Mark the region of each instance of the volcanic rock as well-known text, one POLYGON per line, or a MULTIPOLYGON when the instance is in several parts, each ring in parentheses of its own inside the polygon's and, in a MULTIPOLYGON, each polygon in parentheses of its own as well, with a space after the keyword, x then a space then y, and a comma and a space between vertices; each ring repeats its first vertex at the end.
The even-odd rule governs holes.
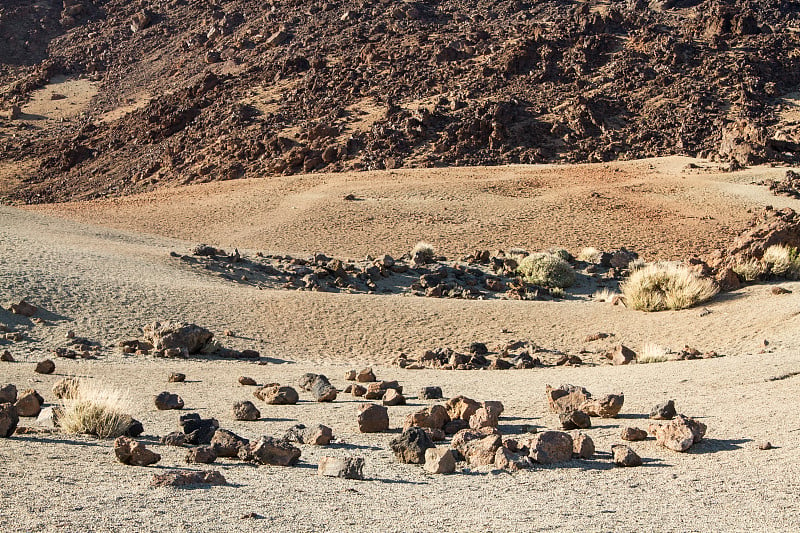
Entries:
POLYGON ((297 392, 294 388, 287 386, 265 386, 253 392, 255 397, 263 401, 268 404, 277 405, 287 405, 296 404, 299 400, 299 396, 297 392))
POLYGON ((546 394, 551 411, 557 414, 566 413, 577 410, 581 410, 584 404, 591 399, 591 395, 585 388, 566 384, 554 389, 549 385, 546 386, 546 394))
POLYGON ((677 415, 674 419, 663 425, 652 424, 649 429, 651 434, 655 435, 657 444, 678 452, 684 452, 702 439, 706 431, 706 425, 691 418, 681 415, 677 415))
POLYGON ((559 414, 559 418, 563 430, 587 429, 591 426, 591 420, 588 414, 580 410, 576 410, 559 414))
POLYGON ((164 391, 155 396, 154 402, 158 410, 178 410, 183 409, 184 405, 182 398, 176 394, 171 393, 164 391))
POLYGON ((511 472, 515 472, 528 467, 530 464, 527 458, 520 455, 520 454, 513 452, 504 446, 500 446, 497 450, 495 455, 494 466, 499 469, 511 472))
POLYGON ((213 337, 213 333, 206 329, 194 324, 181 323, 170 323, 162 324, 157 322, 148 325, 143 328, 144 335, 144 339, 152 345, 155 350, 164 350, 173 349, 180 350, 184 349, 190 355, 199 353, 213 337))
POLYGON ((179 488, 200 485, 226 485, 228 484, 223 475, 218 471, 190 471, 177 470, 154 475, 150 485, 150 487, 175 487, 179 488))
POLYGON ((615 418, 622 409, 624 402, 624 393, 617 394, 608 394, 598 399, 588 399, 580 408, 590 416, 605 418, 615 418))
POLYGON ((435 386, 428 386, 421 389, 418 395, 420 399, 427 400, 435 400, 443 398, 442 391, 441 387, 435 386))
POLYGON ((239 452, 239 458, 243 460, 265 465, 288 466, 294 464, 299 458, 301 454, 301 450, 287 443, 279 441, 271 437, 263 436, 256 441, 252 442, 247 446, 241 448, 239 452))
POLYGON ((0 387, 0 403, 15 403, 17 400, 17 387, 13 384, 9 383, 0 387))
POLYGON ((10 308, 12 313, 27 317, 31 317, 37 313, 38 309, 35 305, 30 304, 24 300, 22 300, 18 303, 12 304, 10 308))
POLYGON ((639 428, 631 427, 626 427, 622 429, 620 439, 628 441, 640 441, 646 439, 648 435, 647 431, 639 428))
POLYGON ((637 454, 628 446, 620 444, 616 444, 611 447, 614 463, 619 466, 628 467, 642 466, 642 458, 637 454))
POLYGON ((534 436, 530 443, 530 458, 536 462, 543 464, 551 464, 568 461, 572 458, 573 448, 573 441, 571 436, 567 433, 556 431, 545 431, 534 436))
POLYGON ((246 421, 253 421, 258 420, 261 416, 260 412, 252 402, 248 401, 238 401, 233 406, 233 416, 235 420, 246 421))
POLYGON ((323 375, 318 375, 313 382, 311 388, 311 392, 314 398, 318 402, 331 402, 337 398, 337 389, 331 385, 328 379, 323 375))
POLYGON ((121 463, 136 466, 146 466, 157 463, 161 459, 160 455, 148 449, 142 444, 131 438, 122 436, 117 438, 114 442, 114 454, 121 463))
POLYGON ((573 441, 573 453, 576 457, 584 459, 589 459, 595 454, 595 446, 591 437, 581 432, 572 435, 573 441))
POLYGON ((448 417, 452 420, 459 418, 468 422, 471 416, 481 407, 481 403, 463 396, 457 396, 447 401, 445 405, 448 417))
POLYGON ((404 423, 404 429, 415 427, 424 427, 438 429, 442 429, 449 420, 448 412, 442 405, 435 405, 420 410, 406 416, 404 423))
POLYGON ((674 418, 677 414, 675 407, 674 400, 669 400, 655 406, 652 410, 649 416, 651 419, 660 420, 670 420, 674 418))
POLYGON ((212 438, 219 426, 218 422, 215 418, 203 419, 196 413, 190 413, 179 416, 179 425, 186 436, 186 443, 195 445, 210 444, 212 438))
POLYGON ((452 450, 445 448, 432 447, 425 450, 425 456, 424 469, 428 472, 434 474, 445 474, 455 472, 456 462, 452 450))
POLYGON ((421 464, 425 462, 425 450, 435 446, 425 430, 419 427, 413 427, 404 430, 402 434, 390 441, 390 446, 398 460, 403 463, 421 464))
POLYGON ((217 458, 217 454, 211 446, 200 446, 188 450, 185 460, 188 463, 192 463, 209 464, 214 462, 217 458))
POLYGON ((28 389, 19 393, 15 405, 18 415, 24 417, 33 417, 38 416, 41 410, 41 406, 44 402, 42 397, 33 389, 28 389))
POLYGON ((233 458, 238 457, 240 450, 249 444, 248 439, 241 437, 230 431, 223 429, 217 429, 214 434, 209 443, 210 447, 214 452, 217 457, 222 457, 233 458))
POLYGON ((246 386, 253 386, 257 385, 257 383, 253 378, 245 376, 239 376, 238 381, 241 385, 246 386))
POLYGON ((167 381, 175 383, 176 382, 184 382, 186 378, 185 374, 181 373, 173 372, 169 376, 167 381))
POLYGON ((55 363, 51 360, 47 359, 37 363, 35 368, 35 372, 42 374, 52 374, 55 370, 55 363))
POLYGON ((6 438, 13 435, 17 427, 19 419, 18 416, 17 411, 14 405, 10 403, 0 403, 0 437, 6 438))
POLYGON ((335 458, 326 456, 321 458, 318 467, 318 476, 337 477, 347 479, 360 480, 364 480, 363 469, 365 461, 360 457, 335 458))

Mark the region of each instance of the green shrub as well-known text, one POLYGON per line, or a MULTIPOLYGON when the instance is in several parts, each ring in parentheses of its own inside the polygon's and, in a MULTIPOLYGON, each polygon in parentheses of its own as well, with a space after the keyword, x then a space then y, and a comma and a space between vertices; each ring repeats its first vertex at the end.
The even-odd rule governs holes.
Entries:
POLYGON ((670 309, 676 310, 688 308, 707 300, 714 296, 719 290, 717 285, 713 280, 699 276, 685 266, 668 263, 654 263, 633 272, 620 286, 625 299, 626 306, 635 309, 646 311, 660 311, 670 309))
POLYGON ((559 257, 546 253, 534 253, 523 258, 520 262, 517 268, 517 272, 526 283, 546 287, 551 287, 566 288, 574 284, 576 280, 575 273, 569 263, 559 257))

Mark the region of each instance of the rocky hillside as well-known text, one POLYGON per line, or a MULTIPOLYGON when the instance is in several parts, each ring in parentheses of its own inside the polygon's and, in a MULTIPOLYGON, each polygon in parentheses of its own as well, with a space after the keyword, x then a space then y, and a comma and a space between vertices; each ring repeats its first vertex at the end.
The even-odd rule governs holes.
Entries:
POLYGON ((607 161, 673 154, 702 154, 736 166, 768 161, 798 162, 800 130, 790 110, 800 83, 800 1, 689 0, 600 2, 497 0, 333 0, 328 2, 252 0, 5 0, 0 7, 0 165, 15 168, 8 200, 35 203, 135 193, 163 185, 315 171, 516 163, 607 161), (25 106, 55 79, 85 79, 92 90, 80 112, 55 121, 28 113, 25 106))

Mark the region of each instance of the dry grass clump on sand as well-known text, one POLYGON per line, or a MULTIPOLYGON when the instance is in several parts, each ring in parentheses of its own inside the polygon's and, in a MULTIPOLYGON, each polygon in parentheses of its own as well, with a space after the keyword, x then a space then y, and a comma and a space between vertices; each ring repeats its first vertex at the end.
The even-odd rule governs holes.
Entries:
POLYGON ((750 282, 756 281, 762 278, 766 275, 768 270, 765 264, 759 260, 754 258, 753 258, 739 262, 733 266, 733 270, 743 281, 750 282))
POLYGON ((613 303, 615 298, 619 297, 621 295, 619 293, 610 289, 606 288, 601 289, 596 291, 592 296, 593 300, 600 302, 613 303))
POLYGON ((800 278, 800 254, 797 248, 784 245, 773 245, 766 249, 762 258, 762 261, 772 274, 781 277, 789 279, 796 279, 800 278))
POLYGON ((637 363, 642 364, 663 362, 669 360, 669 351, 666 347, 653 343, 644 343, 636 357, 637 363))
POLYGON ((115 438, 124 434, 131 424, 132 420, 131 416, 126 412, 130 410, 131 403, 127 395, 121 390, 95 383, 80 382, 71 398, 62 402, 63 413, 59 417, 59 424, 63 432, 75 434, 88 434, 103 438, 115 438))
POLYGON ((517 272, 523 279, 527 283, 547 287, 552 287, 565 288, 574 284, 576 280, 575 272, 567 261, 557 256, 547 253, 534 253, 523 258, 519 263, 517 268, 517 272))
POLYGON ((720 289, 713 280, 700 277, 685 266, 669 263, 653 263, 633 272, 626 281, 620 285, 627 307, 639 310, 648 311, 676 310, 688 308, 712 298, 720 289))
POLYGON ((435 257, 435 248, 430 244, 426 242, 420 241, 413 248, 411 252, 412 258, 417 258, 425 260, 425 262, 432 262, 435 257))

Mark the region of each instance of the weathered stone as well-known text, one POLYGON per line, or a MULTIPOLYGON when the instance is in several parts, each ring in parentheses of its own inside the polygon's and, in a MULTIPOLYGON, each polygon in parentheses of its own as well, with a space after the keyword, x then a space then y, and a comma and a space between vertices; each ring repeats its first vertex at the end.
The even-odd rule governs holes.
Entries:
POLYGON ((15 360, 10 351, 8 350, 4 350, 0 356, 0 361, 5 362, 14 362, 15 360))
POLYGON ((39 415, 43 403, 43 399, 34 389, 28 389, 19 393, 15 406, 17 410, 18 416, 25 417, 35 417, 39 415))
POLYGON ((356 381, 363 383, 368 382, 373 382, 378 381, 371 367, 368 367, 363 369, 358 373, 356 377, 356 381))
POLYGON ((636 361, 636 353, 632 350, 621 344, 617 345, 611 350, 605 354, 606 358, 611 360, 614 365, 624 365, 636 361))
POLYGON ((457 396, 447 401, 445 405, 448 416, 452 420, 460 418, 468 422, 471 416, 481 407, 481 403, 463 396, 457 396))
POLYGON ((313 382, 311 388, 311 392, 314 398, 318 402, 331 402, 337 398, 337 389, 331 385, 326 376, 322 375, 318 375, 313 382))
POLYGON ((502 445, 502 438, 498 435, 489 435, 482 438, 472 440, 467 443, 463 453, 467 463, 473 466, 480 466, 493 465, 495 461, 496 452, 502 445))
POLYGON ((174 372, 169 375, 167 382, 171 382, 175 383, 178 382, 184 382, 186 378, 186 375, 182 373, 174 372))
POLYGON ((0 403, 0 437, 6 438, 13 435, 17 427, 19 419, 18 416, 17 411, 14 405, 10 403, 0 403))
POLYGON ((637 454, 628 446, 620 444, 616 444, 611 447, 614 463, 619 466, 628 467, 642 466, 642 458, 637 454))
POLYGON ((171 393, 164 391, 157 395, 154 399, 155 406, 160 410, 178 410, 183 409, 184 405, 182 398, 176 394, 171 393))
POLYGON ((595 454, 595 446, 591 437, 581 432, 578 432, 572 435, 573 441, 573 454, 579 458, 585 459, 589 459, 595 454))
POLYGON ((314 382, 319 375, 314 373, 304 373, 298 380, 298 387, 302 390, 311 391, 314 382))
POLYGON ((17 387, 13 384, 9 383, 0 387, 0 403, 15 403, 17 400, 17 387))
POLYGON ((450 420, 446 409, 440 405, 434 405, 432 406, 407 415, 404 424, 404 430, 413 427, 424 427, 441 429, 450 420))
POLYGON ((129 437, 138 437, 144 432, 144 428, 141 422, 135 419, 130 418, 130 422, 123 435, 129 437))
POLYGON ((152 487, 176 487, 178 488, 199 485, 226 485, 228 484, 223 475, 218 471, 190 471, 177 470, 154 475, 150 485, 152 487))
POLYGON ((195 445, 206 444, 210 444, 212 438, 214 434, 219 427, 218 421, 214 418, 202 419, 198 413, 190 413, 189 414, 181 415, 179 419, 179 425, 186 436, 186 443, 195 445))
POLYGON ((502 411, 491 405, 487 407, 482 407, 475 411, 475 413, 470 417, 469 422, 470 427, 474 429, 478 429, 482 427, 497 427, 499 422, 499 415, 502 411))
POLYGON ((253 421, 258 420, 261 416, 260 412, 252 402, 248 401, 239 401, 234 404, 232 409, 233 411, 233 416, 235 420, 246 421, 253 421))
POLYGON ((628 441, 640 441, 646 439, 648 435, 647 431, 639 428, 631 427, 624 427, 621 432, 621 439, 628 441))
POLYGON ((186 324, 172 323, 162 324, 157 322, 148 325, 143 328, 144 336, 144 340, 148 342, 157 350, 161 351, 169 349, 175 349, 180 350, 185 349, 188 354, 197 354, 204 348, 213 337, 213 333, 206 329, 194 324, 186 324))
POLYGON ((186 435, 181 432, 172 432, 160 438, 160 442, 162 445, 175 446, 183 446, 186 441, 186 435))
POLYGON ((530 444, 530 455, 531 459, 538 463, 545 464, 551 464, 568 461, 572 458, 573 448, 573 444, 572 437, 567 433, 556 431, 545 431, 534 436, 530 444))
POLYGON ((346 381, 355 381, 357 376, 357 372, 354 370, 350 370, 346 372, 344 377, 346 381))
POLYGON ((275 405, 289 405, 296 404, 299 400, 299 396, 296 390, 289 386, 265 386, 253 392, 255 397, 263 401, 268 404, 275 405))
POLYGON ((425 456, 424 469, 428 472, 434 474, 446 474, 455 472, 456 462, 452 449, 432 447, 425 450, 425 456))
POLYGON ((122 436, 117 438, 114 442, 114 453, 118 460, 124 464, 139 466, 146 466, 157 463, 161 459, 160 455, 148 449, 142 444, 131 438, 122 436))
POLYGON ((357 480, 364 480, 363 468, 365 462, 363 458, 359 457, 336 458, 330 457, 322 457, 318 465, 318 475, 323 476, 357 480))
POLYGON ((551 411, 557 414, 565 413, 576 410, 580 410, 587 401, 591 399, 591 395, 585 388, 567 384, 554 389, 549 385, 546 386, 546 394, 551 411))
POLYGON ((558 414, 561 425, 564 430, 585 429, 591 427, 591 420, 588 414, 580 410, 576 410, 565 413, 558 414))
POLYGON ((421 389, 419 393, 419 398, 425 400, 433 400, 442 399, 443 397, 442 391, 441 387, 435 386, 428 386, 421 389))
POLYGON ((209 445, 215 452, 216 456, 221 457, 233 458, 238 457, 240 449, 249 444, 249 440, 239 436, 232 432, 224 429, 217 429, 210 441, 209 445))
POLYGON ((499 435, 499 431, 495 428, 485 427, 477 430, 468 428, 461 430, 454 435, 451 441, 451 447, 463 455, 466 453, 467 447, 471 441, 483 439, 488 436, 499 435))
POLYGON ((366 404, 361 406, 357 421, 359 429, 362 433, 371 433, 385 431, 389 429, 389 422, 388 409, 384 406, 373 404, 366 404))
POLYGON ((301 443, 313 445, 320 445, 322 446, 330 444, 333 438, 333 432, 331 427, 319 424, 315 424, 303 430, 301 443))
POLYGON ((760 450, 765 450, 763 451, 769 450, 773 448, 773 445, 768 441, 759 441, 757 444, 757 448, 760 450))
POLYGON ((402 434, 390 441, 390 446, 398 460, 403 463, 421 464, 425 462, 425 450, 435 446, 425 430, 419 427, 413 427, 404 430, 402 434))
POLYGON ((41 427, 50 428, 55 428, 59 427, 59 418, 63 413, 62 407, 54 406, 50 406, 42 409, 37 418, 37 425, 41 427))
POLYGON ((351 394, 355 397, 362 397, 366 394, 367 390, 364 386, 357 384, 353 384, 351 390, 351 394))
POLYGON ((266 465, 287 466, 294 464, 301 455, 301 450, 285 442, 279 441, 271 437, 263 436, 256 441, 252 442, 247 446, 241 448, 239 452, 240 459, 266 465))
POLYGON ((609 394, 597 399, 590 399, 581 406, 581 410, 585 412, 590 416, 605 418, 615 418, 620 411, 624 403, 624 393, 617 394, 609 394))
POLYGON ((27 317, 32 317, 38 311, 37 307, 29 303, 22 299, 19 303, 13 304, 9 307, 12 313, 27 317))
POLYGON ((504 446, 500 446, 497 450, 495 455, 494 466, 499 469, 505 470, 511 472, 515 472, 530 466, 529 460, 521 455, 510 450, 504 446))
POLYGON ((214 462, 217 458, 217 454, 213 448, 209 446, 200 446, 188 450, 185 459, 186 463, 192 463, 209 464, 214 462))
POLYGON ((655 406, 651 411, 649 418, 657 420, 670 420, 674 418, 677 414, 675 407, 674 400, 669 400, 655 406))
POLYGON ((395 389, 387 389, 382 400, 383 405, 390 406, 405 405, 406 401, 405 397, 395 389))
POLYGON ((45 374, 52 374, 55 370, 55 364, 51 359, 48 359, 41 361, 36 365, 35 370, 36 373, 45 374))
POLYGON ((652 424, 650 427, 650 433, 655 435, 656 439, 656 443, 669 449, 680 452, 686 451, 694 444, 702 439, 706 431, 706 425, 691 418, 681 415, 677 415, 674 419, 663 425, 652 424))
POLYGON ((74 378, 64 378, 55 382, 52 388, 52 392, 57 399, 70 399, 76 397, 80 381, 74 378))
POLYGON ((257 383, 253 378, 245 376, 239 376, 238 381, 241 385, 246 386, 253 386, 257 385, 257 383))

